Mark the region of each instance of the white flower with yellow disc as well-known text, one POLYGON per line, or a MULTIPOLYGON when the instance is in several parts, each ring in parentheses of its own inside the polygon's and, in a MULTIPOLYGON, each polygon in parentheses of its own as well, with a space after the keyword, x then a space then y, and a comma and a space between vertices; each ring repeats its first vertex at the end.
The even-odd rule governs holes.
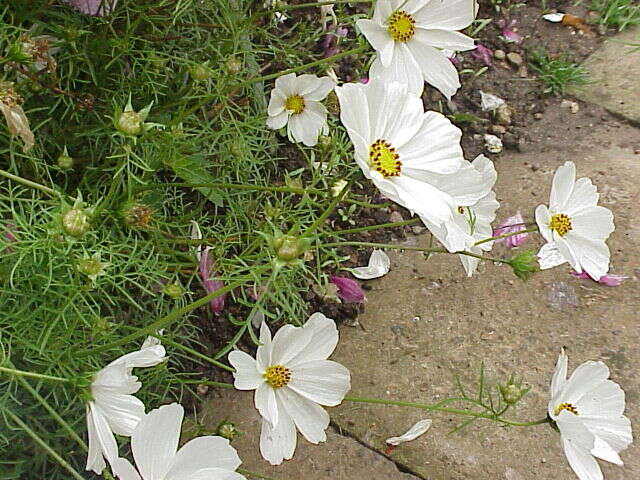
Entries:
POLYGON ((625 402, 625 394, 618 384, 608 379, 610 369, 602 362, 588 361, 577 367, 567 381, 568 360, 563 350, 559 357, 551 384, 551 398, 548 405, 548 417, 556 424, 560 432, 563 448, 570 465, 580 480, 603 480, 603 475, 597 462, 594 457, 619 465, 623 464, 618 453, 627 448, 633 441, 631 424, 628 418, 624 416, 625 402))
MULTIPOLYGON (((492 189, 497 179, 497 173, 492 161, 483 155, 479 155, 471 164, 472 168, 481 175, 481 180, 474 187, 480 199, 472 205, 467 206, 459 205, 453 208, 451 220, 439 226, 423 217, 423 222, 433 235, 451 252, 462 251, 468 251, 475 254, 480 254, 484 251, 490 251, 493 245, 493 241, 475 245, 479 241, 492 237, 493 233, 491 223, 495 220, 496 212, 499 206, 495 193, 492 189)), ((468 276, 472 276, 478 265, 480 259, 467 255, 458 255, 468 276)), ((454 178, 447 190, 455 200, 457 197, 457 183, 454 178)), ((462 194, 468 194, 467 190, 463 190, 462 194)))
POLYGON ((341 111, 341 121, 346 128, 355 149, 355 159, 366 177, 371 180, 385 196, 436 225, 452 220, 452 211, 459 206, 473 205, 485 194, 476 187, 482 182, 482 176, 464 158, 460 143, 461 131, 440 113, 431 111, 425 112, 421 98, 417 95, 409 92, 406 84, 398 82, 384 83, 377 79, 365 84, 347 84, 336 89, 341 111))
POLYGON ((315 444, 327 440, 325 431, 329 424, 329 414, 321 407, 339 405, 350 388, 350 373, 344 366, 326 359, 336 347, 338 340, 338 332, 334 321, 319 313, 314 313, 302 327, 287 325, 280 328, 272 340, 270 331, 266 323, 262 324, 260 332, 260 345, 257 349, 256 359, 241 351, 234 351, 229 354, 229 360, 235 369, 234 376, 234 386, 240 390, 255 390, 255 405, 263 418, 260 442, 260 451, 264 458, 272 464, 276 465, 293 456, 297 442, 296 427, 307 440, 315 444))
POLYGON ((599 194, 589 178, 581 178, 576 181, 576 168, 574 162, 567 162, 555 172, 551 190, 549 207, 542 205, 538 206, 535 212, 536 221, 542 235, 548 243, 541 248, 538 254, 540 267, 546 269, 568 262, 577 273, 587 272, 596 282, 609 271, 610 251, 605 242, 614 229, 613 214, 609 209, 598 205, 599 194))
POLYGON ((269 128, 277 130, 287 125, 287 132, 290 139, 296 142, 301 142, 308 146, 316 146, 319 135, 328 133, 327 116, 327 110, 321 103, 335 86, 335 81, 328 77, 318 77, 314 75, 306 74, 297 77, 294 72, 277 78, 275 82, 275 87, 272 91, 267 111, 268 115, 267 124, 269 128))
POLYGON ((407 82, 411 91, 417 94, 422 92, 425 81, 441 91, 447 98, 451 98, 460 87, 458 71, 442 50, 459 51, 474 49, 474 40, 458 31, 470 25, 475 17, 477 6, 476 0, 378 0, 376 4, 373 18, 357 20, 357 26, 377 52, 377 56, 371 68, 370 78, 378 77, 386 81, 396 81, 407 82))

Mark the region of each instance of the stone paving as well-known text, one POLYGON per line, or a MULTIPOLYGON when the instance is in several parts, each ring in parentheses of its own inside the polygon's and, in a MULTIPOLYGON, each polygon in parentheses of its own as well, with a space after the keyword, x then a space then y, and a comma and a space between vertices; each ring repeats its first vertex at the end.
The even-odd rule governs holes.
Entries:
POLYGON ((621 33, 606 41, 603 46, 591 55, 583 64, 588 71, 591 83, 572 92, 577 97, 584 101, 600 105, 616 114, 640 125, 640 28, 636 28, 621 33))

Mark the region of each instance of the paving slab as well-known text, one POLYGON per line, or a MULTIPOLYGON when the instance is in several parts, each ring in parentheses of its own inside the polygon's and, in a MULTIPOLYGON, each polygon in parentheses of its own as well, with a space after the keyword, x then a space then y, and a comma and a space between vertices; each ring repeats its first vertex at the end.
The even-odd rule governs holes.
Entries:
POLYGON ((597 104, 635 123, 640 125, 640 28, 634 28, 618 34, 609 39, 583 63, 589 74, 590 84, 569 92, 584 101, 597 104))
MULTIPOLYGON (((567 265, 540 273, 525 284, 514 276, 508 267, 483 263, 475 276, 467 279, 458 260, 451 256, 434 256, 426 263, 421 255, 410 251, 392 254, 392 271, 383 279, 371 281, 365 313, 358 318, 362 328, 341 328, 341 341, 333 358, 352 370, 352 395, 432 403, 456 395, 455 374, 473 391, 475 379, 483 362, 489 379, 504 381, 512 372, 525 380, 532 390, 511 417, 526 421, 545 417, 549 384, 560 348, 567 347, 571 370, 586 360, 603 360, 610 366, 612 378, 621 384, 627 393, 627 414, 635 425, 640 419, 640 375, 639 283, 640 279, 640 214, 636 206, 639 200, 640 158, 628 144, 629 137, 640 138, 639 130, 623 125, 616 129, 595 129, 588 145, 563 145, 554 153, 505 156, 496 164, 499 172, 496 192, 502 204, 498 218, 505 218, 520 210, 529 222, 537 205, 547 201, 554 170, 569 158, 577 163, 578 176, 590 176, 601 192, 601 204, 613 210, 617 228, 609 242, 612 253, 613 272, 630 277, 620 287, 612 288, 571 277, 567 265), (563 282, 575 295, 578 306, 555 310, 549 304, 548 296, 555 282, 563 282)), ((382 453, 385 439, 407 428, 420 418, 433 418, 433 428, 417 441, 400 446, 389 456, 422 478, 432 480, 483 479, 530 480, 539 479, 576 480, 561 451, 558 434, 547 425, 525 428, 504 428, 487 421, 479 421, 456 433, 448 433, 461 421, 460 417, 401 408, 346 403, 331 412, 334 423, 382 453)), ((626 467, 602 463, 607 480, 640 479, 640 446, 634 445, 622 454, 626 467)), ((427 246, 427 235, 409 238, 407 243, 427 246)), ((537 236, 521 248, 537 248, 542 244, 537 236)), ((495 256, 511 254, 502 246, 494 248, 495 256)))
MULTIPOLYGON (((567 348, 571 370, 586 360, 603 360, 610 366, 612 379, 621 384, 627 394, 627 414, 635 426, 640 419, 640 319, 640 211, 640 171, 639 130, 623 122, 595 123, 590 134, 579 141, 561 143, 556 150, 504 156, 495 162, 499 173, 496 191, 500 203, 499 220, 521 211, 529 222, 537 205, 547 202, 554 170, 568 159, 577 163, 578 176, 590 176, 601 193, 601 204, 614 211, 616 230, 609 242, 612 254, 612 272, 630 277, 619 287, 611 288, 571 277, 567 265, 540 273, 525 284, 506 267, 483 263, 475 276, 467 279, 457 257, 437 255, 427 261, 416 252, 391 253, 392 271, 382 279, 370 281, 365 313, 358 318, 360 326, 341 325, 339 346, 332 358, 348 367, 352 374, 352 395, 431 403, 456 394, 455 375, 472 388, 482 363, 489 381, 504 380, 512 373, 522 377, 532 389, 511 418, 531 421, 545 416, 550 380, 560 348, 567 348), (557 281, 574 297, 578 306, 554 309, 547 298, 557 281)), ((259 418, 249 392, 212 391, 199 416, 211 428, 224 418, 235 422, 245 434, 235 442, 246 468, 280 480, 366 479, 405 480, 409 478, 395 467, 426 480, 503 480, 576 480, 561 450, 558 434, 547 425, 524 428, 504 428, 488 421, 478 421, 455 433, 449 433, 460 422, 460 417, 405 408, 348 403, 329 410, 336 431, 329 431, 327 443, 315 447, 300 437, 295 458, 276 468, 259 457, 259 418), (428 434, 387 454, 393 463, 383 458, 386 437, 399 435, 421 418, 432 418, 434 423, 428 434)), ((606 480, 630 480, 640 478, 640 446, 636 443, 621 455, 626 465, 621 467, 601 462, 606 480)), ((426 245, 427 234, 406 239, 407 245, 426 245)), ((534 237, 521 248, 538 248, 542 243, 534 237)), ((513 253, 498 245, 492 253, 497 256, 513 253)))
POLYGON ((234 439, 233 444, 243 461, 241 468, 264 475, 275 480, 345 480, 350 479, 365 480, 418 480, 415 476, 400 472, 394 463, 351 438, 338 433, 331 428, 327 432, 327 442, 315 446, 299 436, 297 449, 294 458, 280 466, 272 466, 260 457, 259 443, 261 424, 261 418, 253 406, 253 392, 215 391, 208 396, 198 417, 206 428, 214 429, 221 421, 226 420, 233 422, 242 434, 234 439))

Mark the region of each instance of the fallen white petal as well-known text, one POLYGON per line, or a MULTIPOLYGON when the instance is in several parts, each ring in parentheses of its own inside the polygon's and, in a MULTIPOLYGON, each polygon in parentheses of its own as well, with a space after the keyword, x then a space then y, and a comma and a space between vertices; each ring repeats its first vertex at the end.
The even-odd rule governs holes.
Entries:
POLYGON ((369 261, 368 266, 364 267, 358 267, 351 269, 352 274, 357 278, 367 280, 381 277, 387 274, 390 269, 390 260, 387 254, 381 250, 374 250, 371 255, 369 261))
MULTIPOLYGON (((198 223, 197 222, 192 220, 191 222, 192 226, 191 231, 191 239, 194 240, 201 240, 202 238, 202 234, 198 223)), ((197 256, 198 261, 200 261, 201 257, 202 246, 198 244, 195 248, 196 258, 197 256)))
POLYGON ((547 14, 543 15, 544 19, 551 22, 556 23, 562 22, 563 19, 565 15, 564 13, 550 13, 552 14, 547 14))
POLYGON ((430 428, 432 424, 432 420, 428 419, 424 419, 419 421, 415 424, 405 433, 399 437, 392 437, 387 439, 386 443, 390 445, 396 446, 406 442, 411 441, 417 438, 427 432, 430 428))
POLYGON ((482 111, 492 111, 505 104, 505 100, 495 95, 488 93, 486 93, 480 90, 479 92, 481 97, 481 107, 482 111))

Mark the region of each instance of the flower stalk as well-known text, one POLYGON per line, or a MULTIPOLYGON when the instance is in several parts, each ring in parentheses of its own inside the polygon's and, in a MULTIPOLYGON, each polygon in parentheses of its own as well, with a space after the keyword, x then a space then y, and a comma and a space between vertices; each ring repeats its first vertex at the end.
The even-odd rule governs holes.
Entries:
POLYGON ((71 379, 53 376, 47 375, 31 372, 5 367, 0 366, 0 371, 8 374, 18 376, 32 378, 40 380, 51 381, 65 383, 72 383, 71 379))

